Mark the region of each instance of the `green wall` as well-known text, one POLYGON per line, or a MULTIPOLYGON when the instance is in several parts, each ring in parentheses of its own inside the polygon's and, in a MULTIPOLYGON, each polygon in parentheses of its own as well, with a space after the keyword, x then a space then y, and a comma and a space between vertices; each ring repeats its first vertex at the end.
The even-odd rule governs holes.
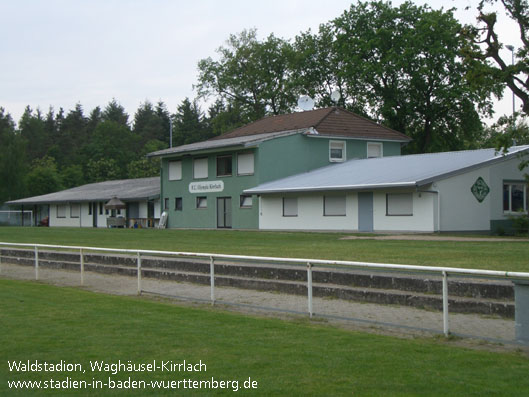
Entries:
MULTIPOLYGON (((335 138, 310 137, 299 134, 275 138, 262 142, 256 148, 240 150, 230 150, 222 149, 208 154, 182 155, 162 158, 161 187, 161 203, 163 208, 165 198, 169 198, 168 227, 173 228, 217 228, 217 197, 231 197, 232 229, 257 229, 259 220, 258 196, 254 196, 252 208, 240 208, 240 196, 243 190, 254 187, 262 183, 304 172, 331 164, 329 160, 329 140, 342 140, 335 138), (189 192, 189 183, 205 181, 223 181, 225 189, 221 192, 212 192, 196 194, 189 192), (254 152, 254 175, 237 176, 237 154, 250 152, 254 152), (232 176, 216 177, 216 155, 232 154, 232 176), (208 157, 208 179, 193 179, 193 158, 208 157), (170 160, 182 160, 182 179, 178 181, 168 181, 168 165, 170 160), (196 209, 196 196, 207 196, 207 209, 196 209), (175 197, 182 197, 182 211, 175 211, 175 197)), ((346 159, 365 158, 367 154, 367 141, 342 139, 346 142, 346 159)), ((400 142, 383 142, 383 156, 400 155, 400 142)), ((377 142, 375 139, 368 142, 377 142)))

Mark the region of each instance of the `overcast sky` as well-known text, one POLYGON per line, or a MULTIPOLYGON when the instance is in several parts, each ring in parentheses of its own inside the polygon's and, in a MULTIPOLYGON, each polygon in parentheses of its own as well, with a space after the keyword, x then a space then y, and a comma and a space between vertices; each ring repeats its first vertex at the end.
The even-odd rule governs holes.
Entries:
MULTIPOLYGON (((259 37, 263 38, 272 33, 279 37, 290 39, 300 32, 311 28, 314 32, 319 25, 337 17, 352 4, 350 0, 270 0, 264 1, 242 0, 89 0, 0 0, 0 38, 0 103, 17 122, 26 106, 39 107, 45 114, 51 105, 57 110, 62 106, 67 112, 80 102, 87 115, 96 106, 104 107, 113 97, 125 107, 131 119, 138 106, 147 100, 153 102, 164 101, 172 114, 185 97, 195 98, 192 87, 196 82, 198 60, 210 56, 216 58, 215 50, 224 44, 229 35, 250 28, 257 28, 259 37)), ((456 12, 456 16, 464 23, 473 23, 477 14, 474 0, 428 0, 427 4, 436 9, 443 8, 472 6, 472 10, 456 12)), ((499 22, 501 39, 504 43, 519 46, 518 32, 514 23, 503 16, 499 22)), ((512 95, 506 91, 506 98, 497 106, 499 114, 512 113, 512 95)), ((504 58, 510 62, 511 54, 506 50, 504 58)), ((398 0, 393 5, 403 3, 398 0)))

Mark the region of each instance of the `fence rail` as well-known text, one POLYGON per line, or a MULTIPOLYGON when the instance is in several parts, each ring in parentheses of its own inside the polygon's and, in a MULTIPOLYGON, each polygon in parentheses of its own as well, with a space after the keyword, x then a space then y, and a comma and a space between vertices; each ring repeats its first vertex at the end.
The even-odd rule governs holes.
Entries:
MULTIPOLYGON (((137 293, 142 294, 142 256, 148 255, 152 256, 185 257, 209 259, 210 263, 210 287, 211 293, 210 300, 211 304, 215 304, 215 260, 221 260, 246 261, 266 263, 274 263, 304 265, 307 269, 307 314, 312 318, 313 314, 312 289, 313 291, 312 272, 314 267, 343 267, 363 270, 367 269, 388 270, 403 272, 410 272, 436 274, 442 277, 443 327, 443 334, 447 337, 450 333, 448 299, 448 275, 463 275, 481 277, 491 277, 501 279, 521 280, 525 282, 529 281, 529 273, 445 267, 374 263, 349 261, 313 259, 272 257, 203 253, 197 253, 173 251, 130 249, 41 244, 0 242, 0 247, 20 247, 33 248, 34 254, 35 280, 39 280, 39 249, 45 248, 66 250, 79 252, 80 276, 81 285, 84 285, 84 256, 88 252, 109 252, 135 255, 137 265, 137 293)), ((0 255, 0 274, 2 263, 0 255)))

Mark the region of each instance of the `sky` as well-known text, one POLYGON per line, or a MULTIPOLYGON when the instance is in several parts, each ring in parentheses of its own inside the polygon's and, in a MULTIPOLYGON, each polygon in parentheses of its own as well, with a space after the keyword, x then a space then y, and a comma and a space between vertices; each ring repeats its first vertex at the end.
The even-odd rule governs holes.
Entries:
MULTIPOLYGON (((51 105, 56 111, 61 107, 68 111, 80 102, 86 115, 97 106, 104 107, 114 98, 127 110, 130 121, 141 103, 163 101, 172 114, 187 96, 192 100, 197 95, 192 86, 197 82, 197 64, 201 59, 209 57, 216 59, 216 49, 224 45, 227 38, 246 29, 256 28, 260 39, 272 34, 285 39, 292 39, 300 32, 310 29, 317 31, 319 25, 339 16, 352 4, 351 0, 269 0, 265 1, 245 0, 85 0, 0 0, 0 104, 17 122, 27 105, 46 113, 51 105)), ((427 4, 436 9, 457 7, 456 17, 463 23, 473 23, 477 15, 476 0, 416 0, 416 4, 427 4), (463 11, 468 5, 472 9, 463 11)), ((501 13, 498 23, 501 42, 520 47, 516 25, 501 13)), ((505 98, 496 105, 498 115, 512 113, 512 94, 506 90, 505 98)), ((506 61, 511 61, 511 52, 505 49, 503 56, 506 61)), ((404 1, 394 0, 393 5, 397 6, 404 1)))

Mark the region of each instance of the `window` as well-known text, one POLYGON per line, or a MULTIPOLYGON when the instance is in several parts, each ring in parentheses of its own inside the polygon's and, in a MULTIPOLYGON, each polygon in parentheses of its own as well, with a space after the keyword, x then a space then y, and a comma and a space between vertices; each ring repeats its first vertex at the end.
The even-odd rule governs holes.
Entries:
POLYGON ((345 161, 346 157, 346 146, 345 141, 329 141, 329 161, 332 162, 341 162, 345 161))
POLYGON ((71 204, 70 207, 70 217, 73 218, 79 218, 80 216, 80 204, 71 204))
POLYGON ((93 207, 94 203, 88 203, 88 215, 92 215, 93 211, 92 205, 93 207))
POLYGON ((176 197, 175 200, 175 211, 182 211, 182 198, 180 197, 176 197))
POLYGON ((57 214, 57 218, 65 218, 66 216, 66 205, 57 205, 56 208, 57 214))
POLYGON ((503 209, 505 213, 527 212, 528 207, 527 186, 524 182, 504 182, 503 187, 503 209))
POLYGON ((196 208, 199 209, 203 209, 207 208, 207 197, 203 196, 200 196, 196 198, 196 208))
POLYGON ((386 216, 413 216, 413 193, 395 193, 393 194, 386 194, 386 216))
POLYGON ((208 158, 195 158, 193 162, 193 175, 195 179, 199 179, 208 178, 208 158))
POLYGON ((103 204, 101 201, 99 204, 99 215, 102 215, 103 213, 103 204))
POLYGON ((298 215, 298 205, 297 198, 283 198, 283 216, 286 217, 297 217, 298 215))
POLYGON ((251 195, 241 195, 240 198, 240 207, 243 208, 251 208, 253 203, 253 200, 251 195))
POLYGON ((367 145, 367 158, 375 158, 382 157, 383 155, 383 148, 382 143, 376 143, 368 142, 367 145))
POLYGON ((168 210, 169 208, 169 198, 164 198, 164 210, 168 210))
POLYGON ((324 216, 346 216, 346 196, 324 196, 324 216))
POLYGON ((252 153, 242 153, 237 156, 238 175, 253 175, 254 173, 254 154, 252 153))
POLYGON ((180 161, 169 161, 168 171, 168 175, 169 181, 180 180, 182 179, 182 162, 180 161))
POLYGON ((226 156, 218 156, 217 159, 217 176, 231 176, 232 174, 232 158, 231 154, 226 156))

